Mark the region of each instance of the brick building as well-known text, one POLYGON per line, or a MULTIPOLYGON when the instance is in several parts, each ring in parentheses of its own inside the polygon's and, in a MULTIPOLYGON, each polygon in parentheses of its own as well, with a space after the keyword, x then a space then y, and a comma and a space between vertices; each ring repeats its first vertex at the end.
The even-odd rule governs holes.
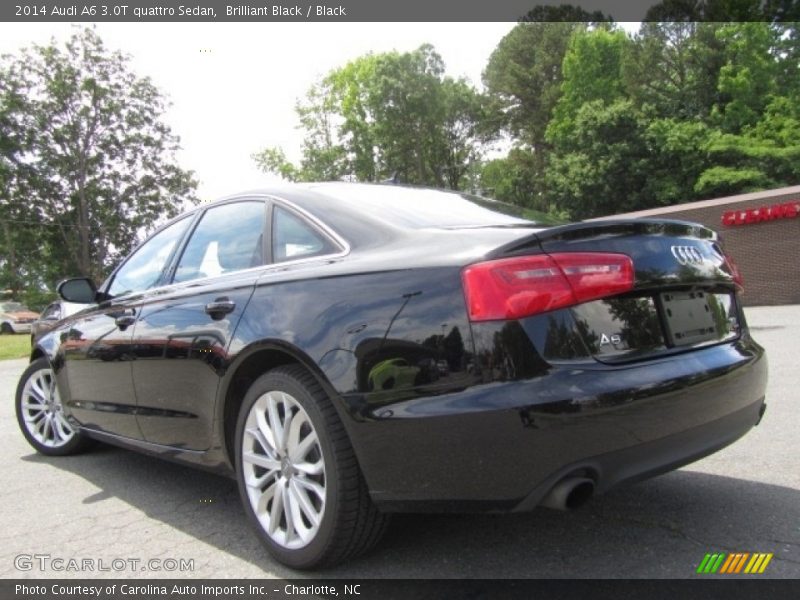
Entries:
POLYGON ((699 222, 719 232, 726 250, 737 263, 744 278, 745 288, 743 299, 745 305, 775 305, 800 303, 800 185, 768 191, 745 194, 605 217, 603 218, 665 218, 699 222))

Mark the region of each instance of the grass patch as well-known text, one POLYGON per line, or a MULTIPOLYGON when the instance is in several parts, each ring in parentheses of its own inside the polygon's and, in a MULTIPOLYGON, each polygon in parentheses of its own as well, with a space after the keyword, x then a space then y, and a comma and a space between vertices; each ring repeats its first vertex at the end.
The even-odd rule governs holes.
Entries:
POLYGON ((30 334, 5 334, 0 336, 0 360, 26 358, 30 356, 31 351, 30 334))

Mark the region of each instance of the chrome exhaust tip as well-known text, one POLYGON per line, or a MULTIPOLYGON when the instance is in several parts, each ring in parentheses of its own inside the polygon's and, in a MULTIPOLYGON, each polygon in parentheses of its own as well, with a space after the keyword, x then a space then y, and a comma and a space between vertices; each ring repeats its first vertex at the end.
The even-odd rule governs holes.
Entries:
POLYGON ((568 477, 558 482, 548 493, 540 503, 540 506, 560 510, 573 510, 585 504, 592 497, 595 487, 595 483, 592 479, 584 477, 568 477))

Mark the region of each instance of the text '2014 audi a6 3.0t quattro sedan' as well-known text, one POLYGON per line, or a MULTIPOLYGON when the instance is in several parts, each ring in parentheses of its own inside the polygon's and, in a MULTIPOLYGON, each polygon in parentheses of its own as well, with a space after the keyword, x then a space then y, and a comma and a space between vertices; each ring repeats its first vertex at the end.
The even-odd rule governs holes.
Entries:
POLYGON ((543 227, 514 214, 515 207, 464 194, 391 185, 333 183, 296 185, 240 195, 197 208, 163 226, 132 252, 99 288, 88 279, 68 279, 58 286, 62 299, 86 305, 39 338, 16 393, 16 409, 23 434, 38 451, 51 456, 75 453, 97 439, 235 476, 246 514, 266 547, 279 561, 299 569, 329 565, 353 557, 377 542, 391 512, 528 510, 540 505, 569 509, 616 485, 674 469, 720 449, 746 433, 763 416, 767 366, 764 351, 750 336, 739 299, 741 278, 712 229, 681 221, 615 220, 543 227))

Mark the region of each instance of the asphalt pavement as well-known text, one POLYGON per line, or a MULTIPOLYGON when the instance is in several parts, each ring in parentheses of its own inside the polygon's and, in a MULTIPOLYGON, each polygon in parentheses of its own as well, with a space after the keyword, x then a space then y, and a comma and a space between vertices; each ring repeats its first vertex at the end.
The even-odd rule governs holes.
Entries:
MULTIPOLYGON (((339 567, 313 575, 317 577, 394 578, 630 577, 673 578, 696 577, 695 570, 707 552, 762 552, 775 554, 764 574, 750 577, 800 578, 800 454, 797 428, 800 423, 800 306, 750 308, 747 312, 754 336, 768 351, 770 366, 767 412, 761 424, 742 439, 719 453, 674 472, 599 496, 577 511, 566 513, 544 509, 516 515, 404 515, 395 517, 386 537, 372 553, 339 567)), ((48 458, 35 454, 19 433, 13 410, 13 392, 26 360, 0 361, 0 507, 0 577, 307 577, 274 562, 249 530, 234 481, 106 445, 80 457, 48 458)))

